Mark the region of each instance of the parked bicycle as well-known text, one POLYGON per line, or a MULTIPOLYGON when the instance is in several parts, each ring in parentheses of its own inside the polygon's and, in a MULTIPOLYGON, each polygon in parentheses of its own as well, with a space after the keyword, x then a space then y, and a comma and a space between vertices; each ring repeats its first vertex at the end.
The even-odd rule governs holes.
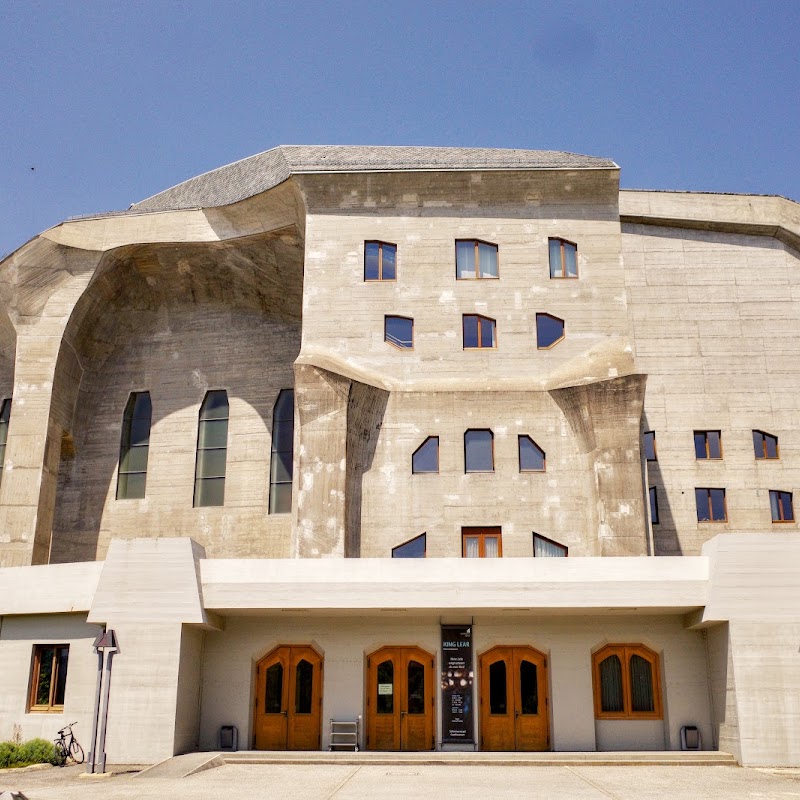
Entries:
POLYGON ((72 763, 77 764, 83 763, 85 758, 83 749, 74 736, 71 728, 78 722, 73 722, 58 731, 59 738, 54 741, 56 752, 62 759, 62 764, 72 763))

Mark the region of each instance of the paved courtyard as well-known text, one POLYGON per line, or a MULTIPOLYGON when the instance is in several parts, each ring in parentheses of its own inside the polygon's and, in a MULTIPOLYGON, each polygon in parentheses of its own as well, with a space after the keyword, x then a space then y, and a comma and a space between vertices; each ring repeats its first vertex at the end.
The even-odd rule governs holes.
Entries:
POLYGON ((183 778, 156 778, 137 775, 136 768, 123 768, 111 778, 96 780, 78 777, 82 767, 0 774, 0 789, 19 789, 31 800, 115 800, 120 798, 184 800, 190 798, 268 798, 272 800, 353 800, 357 798, 403 799, 408 798, 479 798, 483 800, 509 798, 592 800, 647 800, 651 798, 700 798, 712 800, 800 798, 800 770, 760 770, 722 766, 568 766, 546 767, 533 766, 403 765, 244 765, 230 764, 183 778))

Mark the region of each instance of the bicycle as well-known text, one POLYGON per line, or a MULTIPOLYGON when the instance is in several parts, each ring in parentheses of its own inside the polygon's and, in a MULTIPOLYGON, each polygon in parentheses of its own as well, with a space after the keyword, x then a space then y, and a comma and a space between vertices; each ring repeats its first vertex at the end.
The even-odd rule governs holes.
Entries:
POLYGON ((54 740, 57 755, 61 756, 62 765, 69 763, 80 764, 84 762, 85 757, 83 749, 74 736, 71 728, 78 722, 73 722, 58 731, 59 738, 54 740))

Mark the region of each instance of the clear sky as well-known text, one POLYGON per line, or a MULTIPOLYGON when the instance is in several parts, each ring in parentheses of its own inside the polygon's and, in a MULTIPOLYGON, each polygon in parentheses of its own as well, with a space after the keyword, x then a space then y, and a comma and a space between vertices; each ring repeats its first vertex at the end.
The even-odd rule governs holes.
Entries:
POLYGON ((564 150, 613 158, 621 167, 622 187, 782 194, 800 200, 800 0, 624 2, 455 1, 263 2, 110 0, 55 2, 0 0, 0 253, 11 251, 35 234, 69 216, 118 209, 197 174, 281 144, 362 144, 505 147, 564 150))

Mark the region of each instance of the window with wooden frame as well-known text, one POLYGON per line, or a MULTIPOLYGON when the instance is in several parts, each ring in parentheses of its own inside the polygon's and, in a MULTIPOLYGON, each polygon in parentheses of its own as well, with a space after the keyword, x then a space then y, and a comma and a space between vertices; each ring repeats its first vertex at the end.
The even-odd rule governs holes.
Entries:
POLYGON ((752 430, 754 448, 754 452, 756 460, 779 459, 778 437, 759 430, 752 430))
POLYGON ((0 483, 2 479, 5 457, 5 452, 7 440, 9 421, 10 421, 11 399, 3 399, 0 411, 0 483))
POLYGON ((770 490, 769 493, 771 513, 773 523, 789 522, 794 522, 793 505, 792 493, 790 492, 775 490, 770 490))
POLYGON ((721 430, 709 430, 707 431, 694 431, 694 441, 696 457, 699 460, 722 460, 721 430))
POLYGON ((396 281, 396 265, 397 245, 378 241, 365 241, 364 248, 364 282, 381 281, 396 281))
POLYGON ((489 429, 470 429, 465 432, 464 441, 465 473, 489 473, 494 472, 493 441, 493 432, 489 429))
POLYGON ((116 500, 145 498, 147 470, 149 453, 149 440, 152 416, 152 406, 149 392, 131 392, 124 411, 121 437, 116 500))
POLYGON ((462 558, 497 558, 502 557, 502 540, 500 527, 462 527, 462 558))
POLYGON ((533 531, 533 557, 568 557, 568 547, 552 540, 533 531))
POLYGON ((657 654, 641 644, 609 644, 592 656, 595 712, 596 719, 663 719, 662 707, 659 659, 657 654))
POLYGON ((439 436, 428 436, 412 455, 412 474, 439 473, 439 436))
POLYGON ((412 539, 391 549, 391 558, 426 558, 426 532, 412 539))
POLYGON ((402 349, 413 349, 413 319, 399 316, 391 316, 387 315, 385 318, 385 324, 384 341, 396 347, 402 349))
POLYGON ((529 435, 518 435, 519 472, 544 472, 546 469, 546 459, 545 452, 529 435))
POLYGON ((229 418, 229 404, 226 390, 212 390, 207 393, 201 406, 199 417, 194 499, 194 507, 223 506, 225 485, 227 453, 227 438, 229 418))
POLYGON ((643 433, 643 447, 646 461, 657 461, 656 442, 655 431, 647 431, 643 433))
POLYGON ((724 488, 696 488, 695 493, 696 497, 697 517, 698 522, 727 522, 726 495, 724 488))
POLYGON ((496 320, 479 315, 463 315, 462 321, 463 337, 463 349, 491 349, 496 347, 496 320))
POLYGON ((657 490, 655 486, 649 487, 649 497, 650 513, 651 525, 659 524, 659 512, 657 494, 657 490))
POLYGON ((36 644, 33 649, 28 708, 29 712, 43 712, 62 713, 64 702, 69 652, 69 645, 63 644, 36 644))
POLYGON ((555 279, 566 278, 578 278, 577 253, 577 245, 564 239, 556 238, 551 238, 548 240, 549 248, 550 277, 555 279))
POLYGON ((479 240, 456 240, 455 246, 456 250, 456 279, 498 279, 498 245, 479 240))
POLYGON ((565 338, 565 325, 564 320, 547 313, 536 313, 536 320, 537 342, 537 349, 550 349, 565 338))
POLYGON ((292 497, 294 425, 294 391, 290 389, 282 389, 279 394, 273 409, 273 418, 271 436, 270 482, 269 493, 269 514, 291 513, 292 497))

